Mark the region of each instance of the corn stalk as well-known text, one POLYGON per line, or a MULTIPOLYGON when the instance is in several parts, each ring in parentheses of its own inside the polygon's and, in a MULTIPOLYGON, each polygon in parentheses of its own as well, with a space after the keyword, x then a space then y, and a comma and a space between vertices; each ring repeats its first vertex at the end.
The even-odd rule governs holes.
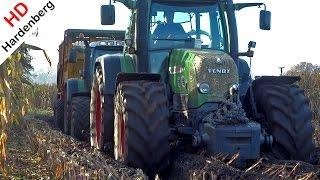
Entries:
POLYGON ((47 61, 51 64, 50 60, 43 49, 27 44, 22 44, 0 67, 0 172, 6 177, 8 173, 5 166, 7 154, 6 153, 7 132, 10 126, 14 123, 18 123, 22 116, 23 116, 27 113, 28 109, 29 102, 25 95, 26 93, 27 87, 31 85, 30 74, 33 69, 31 62, 32 58, 28 53, 30 49, 40 50, 44 51, 47 61))

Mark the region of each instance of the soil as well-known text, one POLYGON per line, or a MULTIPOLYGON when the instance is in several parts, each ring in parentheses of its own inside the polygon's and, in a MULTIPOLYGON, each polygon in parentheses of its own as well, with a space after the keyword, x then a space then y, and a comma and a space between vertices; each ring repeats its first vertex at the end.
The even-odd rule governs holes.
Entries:
MULTIPOLYGON (((132 168, 118 162, 113 159, 112 155, 101 152, 91 148, 89 142, 80 142, 62 133, 53 127, 51 115, 31 115, 26 117, 19 124, 12 127, 8 135, 7 153, 8 155, 7 161, 8 179, 149 179, 141 170, 132 168)), ((320 179, 320 165, 312 165, 304 162, 294 161, 283 161, 271 159, 264 157, 244 168, 236 168, 233 161, 227 160, 224 155, 220 155, 213 157, 204 156, 199 153, 193 153, 193 154, 177 149, 172 152, 172 161, 170 170, 160 179, 305 179, 320 179)))

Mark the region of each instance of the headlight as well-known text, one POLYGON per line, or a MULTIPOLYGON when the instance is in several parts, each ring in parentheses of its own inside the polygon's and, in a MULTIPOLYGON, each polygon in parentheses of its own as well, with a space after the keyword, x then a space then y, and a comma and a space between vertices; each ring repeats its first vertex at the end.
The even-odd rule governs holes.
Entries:
POLYGON ((231 86, 230 89, 230 95, 232 96, 238 93, 239 89, 239 85, 237 84, 235 84, 231 86))
POLYGON ((200 93, 205 94, 206 94, 210 92, 210 85, 206 83, 200 83, 202 84, 198 84, 198 88, 200 92, 200 93))

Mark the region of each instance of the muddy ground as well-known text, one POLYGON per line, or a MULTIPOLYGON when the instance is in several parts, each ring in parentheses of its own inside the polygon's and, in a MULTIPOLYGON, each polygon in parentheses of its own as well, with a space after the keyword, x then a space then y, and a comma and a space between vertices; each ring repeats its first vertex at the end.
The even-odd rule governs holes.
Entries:
MULTIPOLYGON (((19 125, 13 126, 9 132, 8 149, 7 169, 9 173, 9 179, 110 179, 148 179, 141 170, 128 167, 112 159, 110 155, 91 149, 89 143, 76 141, 76 140, 63 134, 52 126, 52 117, 47 114, 28 115, 19 125)), ((163 179, 304 179, 320 179, 320 166, 296 161, 285 161, 273 160, 266 158, 262 158, 251 164, 247 167, 241 169, 234 167, 234 161, 226 160, 225 156, 207 157, 197 154, 186 153, 176 149, 172 154, 172 165, 171 170, 163 179)))

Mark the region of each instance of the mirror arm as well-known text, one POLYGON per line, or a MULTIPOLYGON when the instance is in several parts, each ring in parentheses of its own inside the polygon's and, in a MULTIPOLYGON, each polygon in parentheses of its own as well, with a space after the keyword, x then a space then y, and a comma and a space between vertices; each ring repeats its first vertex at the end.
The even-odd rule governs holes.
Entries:
POLYGON ((238 56, 243 57, 250 57, 250 58, 254 57, 254 51, 253 50, 249 50, 246 52, 242 52, 238 53, 238 56))
POLYGON ((250 7, 254 7, 258 6, 260 8, 262 6, 264 6, 265 11, 266 9, 266 4, 262 3, 235 3, 234 6, 234 10, 239 11, 245 8, 250 7))
POLYGON ((242 57, 247 56, 247 52, 240 52, 239 51, 238 56, 242 57))

